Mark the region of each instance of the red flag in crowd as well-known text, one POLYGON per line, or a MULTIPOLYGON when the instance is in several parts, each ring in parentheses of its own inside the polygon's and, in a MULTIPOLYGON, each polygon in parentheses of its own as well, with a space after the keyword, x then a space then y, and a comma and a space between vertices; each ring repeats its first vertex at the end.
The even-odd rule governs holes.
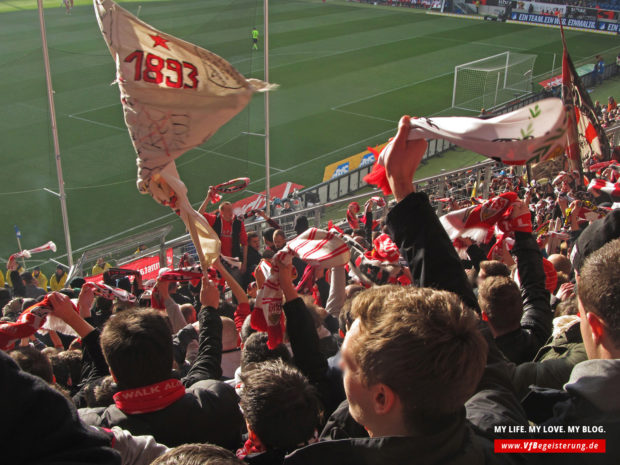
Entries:
POLYGON ((574 66, 568 52, 565 40, 563 28, 560 21, 563 46, 562 81, 562 99, 565 105, 575 109, 571 113, 574 117, 572 126, 568 132, 569 143, 567 150, 568 157, 576 166, 582 173, 582 160, 594 156, 600 161, 610 159, 609 141, 596 116, 592 102, 588 93, 575 70, 574 66))

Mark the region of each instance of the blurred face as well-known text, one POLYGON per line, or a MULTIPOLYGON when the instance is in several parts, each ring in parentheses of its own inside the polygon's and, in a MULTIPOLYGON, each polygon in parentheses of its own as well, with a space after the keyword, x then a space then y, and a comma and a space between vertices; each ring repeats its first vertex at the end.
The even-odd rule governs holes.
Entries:
POLYGON ((251 237, 248 242, 249 246, 255 249, 255 250, 259 250, 260 246, 260 242, 258 237, 251 237))
POLYGON ((233 210, 232 205, 228 204, 225 204, 220 207, 220 213, 223 219, 228 222, 232 221, 233 217, 233 210))
POLYGON ((276 250, 280 250, 286 245, 286 241, 285 236, 281 234, 276 234, 278 235, 274 235, 274 243, 276 250))

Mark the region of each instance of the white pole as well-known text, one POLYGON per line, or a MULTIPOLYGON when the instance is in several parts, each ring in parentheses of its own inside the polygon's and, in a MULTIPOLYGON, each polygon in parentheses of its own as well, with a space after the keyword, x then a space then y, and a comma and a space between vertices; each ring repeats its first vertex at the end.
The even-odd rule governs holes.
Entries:
POLYGON ((498 72, 497 76, 497 81, 495 95, 494 106, 498 105, 497 104, 497 100, 499 88, 500 84, 501 74, 502 73, 498 72))
POLYGON ((554 52, 553 57, 552 68, 551 73, 551 77, 553 77, 554 73, 556 57, 556 55, 554 52))
POLYGON ((63 177, 57 127, 52 85, 48 49, 43 12, 42 0, 37 0, 40 24, 44 62, 45 68, 47 89, 50 113, 50 119, 53 139, 59 189, 60 200, 67 254, 69 266, 73 265, 72 251, 69 228, 63 177))
MULTIPOLYGON (((265 183, 266 205, 266 215, 271 216, 270 196, 270 132, 269 109, 269 92, 263 92, 264 97, 265 143, 265 164, 266 170, 265 183)), ((269 83, 269 29, 268 6, 268 0, 264 0, 264 74, 264 80, 269 83)))

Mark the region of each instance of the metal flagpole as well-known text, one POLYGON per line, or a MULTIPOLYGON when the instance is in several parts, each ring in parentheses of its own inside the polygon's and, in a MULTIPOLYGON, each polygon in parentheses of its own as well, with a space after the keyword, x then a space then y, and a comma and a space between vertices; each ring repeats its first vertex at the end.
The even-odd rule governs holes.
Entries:
MULTIPOLYGON (((16 235, 16 240, 17 238, 18 247, 21 254, 22 251, 21 240, 21 232, 16 224, 15 226, 14 224, 14 228, 16 235)), ((22 265, 25 269, 25 261, 23 256, 22 259, 22 265)))
MULTIPOLYGON (((265 139, 265 163, 266 169, 265 184, 266 206, 266 214, 271 217, 270 190, 270 132, 269 109, 269 96, 270 92, 264 92, 264 111, 265 129, 264 133, 265 139)), ((268 6, 268 0, 264 0, 264 33, 265 37, 264 42, 264 78, 265 82, 269 82, 269 29, 268 6)))
POLYGON ((52 85, 48 49, 43 11, 42 0, 37 0, 40 24, 44 62, 45 68, 47 89, 50 112, 50 117, 53 140, 59 188, 59 195, 60 200, 67 254, 69 266, 73 266, 72 252, 69 228, 63 177, 57 127, 52 85))

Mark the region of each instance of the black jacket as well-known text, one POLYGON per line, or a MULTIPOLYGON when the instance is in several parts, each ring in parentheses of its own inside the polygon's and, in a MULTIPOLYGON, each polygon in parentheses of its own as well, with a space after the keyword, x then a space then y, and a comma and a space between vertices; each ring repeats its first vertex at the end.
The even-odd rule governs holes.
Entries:
POLYGON ((3 446, 1 462, 8 464, 51 464, 62 465, 97 464, 121 465, 120 456, 110 448, 110 440, 108 436, 88 427, 81 422, 73 405, 61 394, 47 385, 43 380, 21 371, 17 365, 4 352, 0 351, 0 409, 2 416, 0 431, 3 446))
MULTIPOLYGON (((523 403, 530 420, 545 426, 562 426, 565 432, 561 435, 561 439, 603 439, 606 443, 606 454, 594 453, 546 454, 544 463, 563 465, 618 464, 620 459, 620 397, 617 390, 620 385, 620 359, 594 359, 577 364, 563 390, 535 388, 526 398, 523 403), (569 427, 575 428, 572 433, 569 427)), ((557 439, 558 433, 536 434, 541 438, 557 439)))
POLYGON ((201 330, 199 341, 199 353, 195 362, 183 382, 186 388, 186 394, 176 402, 161 410, 140 414, 126 414, 114 404, 106 408, 80 409, 80 416, 88 424, 106 427, 119 426, 130 431, 134 435, 152 435, 159 443, 172 447, 187 443, 208 442, 233 450, 240 445, 243 421, 238 405, 238 398, 233 388, 220 380, 221 374, 222 323, 216 309, 205 307, 200 311, 199 318, 201 330))
POLYGON ((542 254, 532 234, 515 232, 515 244, 511 252, 515 259, 521 283, 521 292, 523 303, 523 315, 520 322, 520 328, 496 338, 496 343, 500 349, 509 360, 518 364, 532 361, 540 348, 544 345, 551 334, 553 315, 550 304, 550 296, 545 287, 545 274, 542 263, 542 254))

